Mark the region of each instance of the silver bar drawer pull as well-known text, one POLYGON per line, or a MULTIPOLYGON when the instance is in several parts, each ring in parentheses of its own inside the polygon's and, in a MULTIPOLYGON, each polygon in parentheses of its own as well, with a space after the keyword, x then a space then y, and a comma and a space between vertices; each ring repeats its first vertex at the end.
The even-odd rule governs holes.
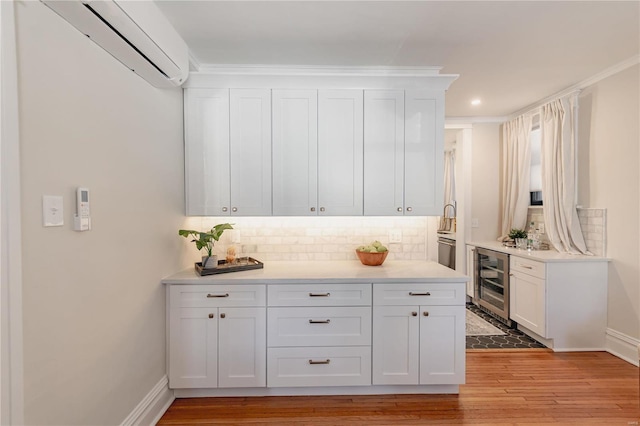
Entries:
POLYGON ((309 319, 309 323, 312 324, 326 324, 330 323, 330 319, 322 320, 317 320, 309 319))
POLYGON ((409 295, 412 296, 429 296, 431 295, 430 292, 425 292, 421 293, 417 292, 409 292, 409 295))
POLYGON ((527 269, 531 269, 529 270, 533 269, 533 267, 526 265, 520 265, 521 267, 527 269))
POLYGON ((309 296, 312 297, 329 297, 330 295, 330 293, 328 292, 326 293, 309 293, 309 296))
POLYGON ((319 361, 311 360, 311 359, 307 362, 311 365, 328 364, 330 363, 330 359, 323 360, 319 361))
POLYGON ((229 297, 229 295, 228 293, 222 294, 210 294, 210 293, 205 297, 210 298, 218 298, 229 297))

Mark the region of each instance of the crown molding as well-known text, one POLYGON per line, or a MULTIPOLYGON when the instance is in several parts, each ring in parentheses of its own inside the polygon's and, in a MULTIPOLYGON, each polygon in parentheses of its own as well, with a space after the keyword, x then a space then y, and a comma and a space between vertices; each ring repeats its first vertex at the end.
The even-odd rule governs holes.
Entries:
POLYGON ((451 83, 458 78, 458 74, 439 74, 440 67, 344 67, 328 66, 324 67, 310 66, 276 66, 254 65, 217 65, 203 64, 198 72, 191 72, 188 79, 182 87, 187 88, 209 88, 213 87, 222 88, 243 87, 293 89, 308 88, 312 87, 318 89, 401 89, 434 91, 444 96, 444 92, 448 89, 451 83))
POLYGON ((499 124, 508 121, 509 117, 507 116, 466 116, 458 117, 452 116, 454 117, 445 117, 445 126, 449 125, 450 126, 469 124, 492 123, 497 123, 499 124))
POLYGON ((246 75, 269 76, 273 75, 282 76, 351 76, 400 77, 451 76, 459 77, 457 75, 440 75, 441 66, 401 67, 369 66, 328 66, 282 65, 270 65, 252 64, 248 65, 236 64, 200 64, 198 71, 203 74, 218 75, 246 75))
POLYGON ((531 113, 536 109, 555 99, 572 94, 574 92, 578 93, 584 89, 640 63, 640 54, 631 57, 600 72, 584 80, 561 91, 540 100, 511 114, 507 119, 512 119, 520 115, 531 113))

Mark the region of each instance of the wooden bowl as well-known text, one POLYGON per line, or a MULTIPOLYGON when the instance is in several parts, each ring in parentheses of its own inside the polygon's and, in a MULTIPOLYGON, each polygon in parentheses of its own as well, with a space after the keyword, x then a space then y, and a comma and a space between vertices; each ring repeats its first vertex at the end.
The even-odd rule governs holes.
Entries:
POLYGON ((382 265, 386 258, 389 252, 387 251, 379 253, 375 253, 361 252, 356 249, 356 254, 363 265, 372 266, 377 266, 382 265))

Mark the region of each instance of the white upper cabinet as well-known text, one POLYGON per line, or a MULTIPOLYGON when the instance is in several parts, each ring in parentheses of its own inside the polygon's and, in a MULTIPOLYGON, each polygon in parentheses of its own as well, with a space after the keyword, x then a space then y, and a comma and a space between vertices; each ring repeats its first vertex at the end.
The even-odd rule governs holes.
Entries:
POLYGON ((444 148, 444 93, 456 75, 440 75, 435 69, 356 69, 342 68, 334 70, 320 69, 237 69, 225 68, 201 73, 192 73, 185 85, 185 151, 186 213, 190 216, 218 216, 231 215, 254 216, 305 216, 314 215, 345 216, 440 215, 442 208, 444 148))
POLYGON ((273 124, 273 215, 291 215, 300 216, 317 214, 318 188, 318 143, 317 90, 288 90, 272 90, 273 124))
POLYGON ((363 90, 319 90, 318 95, 318 202, 320 215, 363 215, 363 90))
POLYGON ((364 105, 364 215, 413 215, 420 216, 440 214, 442 201, 443 171, 443 143, 444 109, 443 96, 431 91, 373 90, 366 90, 364 105))
POLYGON ((272 214, 271 203, 271 108, 270 89, 230 89, 230 123, 231 203, 231 215, 267 216, 272 214))
POLYGON ((405 92, 405 152, 404 157, 405 168, 404 209, 405 215, 440 215, 442 210, 444 153, 443 141, 444 121, 444 92, 414 90, 405 92))
POLYGON ((187 216, 222 215, 228 215, 230 203, 230 156, 229 133, 229 89, 191 89, 185 91, 185 174, 186 212, 187 216))
POLYGON ((404 215, 404 182, 405 178, 404 167, 404 90, 366 90, 364 94, 364 215, 404 215))
POLYGON ((271 215, 271 108, 270 89, 206 89, 198 88, 185 90, 185 169, 186 191, 186 214, 192 216, 254 215, 259 216, 271 215))

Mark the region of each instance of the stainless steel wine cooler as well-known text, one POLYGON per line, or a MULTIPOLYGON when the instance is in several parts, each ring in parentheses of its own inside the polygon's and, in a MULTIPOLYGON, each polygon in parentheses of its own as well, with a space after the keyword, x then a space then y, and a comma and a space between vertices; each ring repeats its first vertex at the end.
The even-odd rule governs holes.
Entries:
POLYGON ((475 268, 474 287, 474 303, 495 316, 503 322, 510 325, 509 314, 509 255, 491 250, 476 247, 474 263, 475 268))

